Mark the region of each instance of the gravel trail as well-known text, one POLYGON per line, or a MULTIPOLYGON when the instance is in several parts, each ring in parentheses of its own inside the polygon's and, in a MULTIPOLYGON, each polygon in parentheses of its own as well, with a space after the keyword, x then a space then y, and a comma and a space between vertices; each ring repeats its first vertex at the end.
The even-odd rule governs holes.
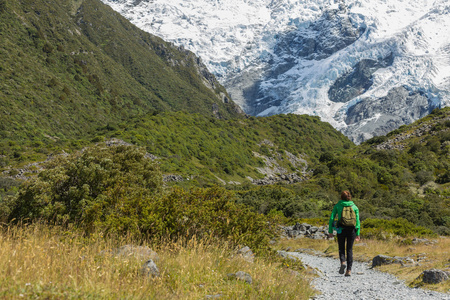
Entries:
POLYGON ((382 300, 400 300, 404 299, 413 300, 417 299, 424 300, 450 300, 450 294, 439 293, 418 288, 410 288, 405 285, 403 281, 390 274, 371 269, 367 263, 354 261, 352 271, 352 277, 346 277, 338 273, 340 263, 338 259, 326 257, 321 257, 303 253, 293 252, 284 252, 285 255, 297 257, 301 259, 304 264, 316 269, 319 271, 320 277, 313 280, 312 285, 323 294, 321 294, 312 299, 327 299, 382 300))

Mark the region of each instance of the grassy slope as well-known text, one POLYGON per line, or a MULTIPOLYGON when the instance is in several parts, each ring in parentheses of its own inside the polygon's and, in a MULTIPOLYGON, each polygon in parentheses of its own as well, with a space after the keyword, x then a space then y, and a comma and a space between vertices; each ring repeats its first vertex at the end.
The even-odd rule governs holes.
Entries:
POLYGON ((220 294, 223 299, 309 299, 314 293, 307 280, 302 276, 295 276, 289 269, 281 267, 280 263, 264 258, 256 258, 254 263, 250 263, 237 254, 235 249, 225 243, 210 243, 204 240, 193 239, 184 243, 159 242, 153 246, 146 241, 138 241, 123 237, 103 237, 100 233, 86 238, 76 232, 71 232, 61 228, 53 228, 41 225, 33 225, 28 227, 9 227, 0 237, 0 265, 3 271, 0 276, 0 297, 7 299, 26 298, 77 299, 199 299, 220 294), (108 251, 124 245, 140 243, 151 246, 158 254, 157 265, 161 275, 157 278, 148 278, 139 273, 146 258, 142 260, 133 256, 124 257, 108 255, 108 251), (251 275, 253 283, 251 285, 243 281, 229 279, 226 274, 244 271, 251 275))
POLYGON ((138 29, 108 7, 95 0, 76 1, 66 0, 50 3, 46 1, 22 1, 2 0, 0 14, 0 104, 2 108, 0 122, 0 137, 14 141, 29 140, 48 142, 47 136, 58 138, 78 138, 86 135, 90 129, 110 123, 115 123, 152 110, 181 110, 213 116, 213 104, 217 106, 218 114, 222 117, 238 116, 234 103, 224 104, 217 94, 226 92, 211 75, 210 82, 216 85, 214 90, 208 88, 202 83, 204 79, 200 74, 201 69, 192 53, 180 49, 138 29))

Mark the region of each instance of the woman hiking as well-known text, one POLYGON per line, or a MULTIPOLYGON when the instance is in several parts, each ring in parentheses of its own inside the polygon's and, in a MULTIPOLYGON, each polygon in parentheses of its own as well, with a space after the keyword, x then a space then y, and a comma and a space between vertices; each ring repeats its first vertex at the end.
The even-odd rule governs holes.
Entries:
POLYGON ((333 227, 336 229, 339 248, 339 256, 341 264, 340 266, 339 273, 343 275, 345 271, 345 276, 351 276, 351 272, 353 260, 353 243, 360 240, 360 229, 359 210, 352 200, 351 202, 352 197, 349 191, 343 191, 341 194, 341 199, 333 208, 329 221, 329 238, 333 237, 333 227), (337 226, 333 226, 335 217, 337 215, 338 217, 337 226))

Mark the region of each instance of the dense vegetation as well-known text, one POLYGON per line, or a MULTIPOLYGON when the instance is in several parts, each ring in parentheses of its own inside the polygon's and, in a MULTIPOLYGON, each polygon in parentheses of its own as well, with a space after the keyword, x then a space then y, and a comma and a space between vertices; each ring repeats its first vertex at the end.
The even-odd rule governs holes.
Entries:
POLYGON ((117 123, 151 111, 182 111, 199 113, 220 118, 227 118, 240 115, 235 104, 229 100, 224 89, 193 54, 140 30, 98 0, 65 0, 57 2, 21 0, 0 0, 0 106, 0 138, 13 144, 31 141, 36 144, 44 144, 66 139, 77 139, 86 137, 92 129, 117 123))
MULTIPOLYGON (((3 141, 0 144, 5 155, 0 160, 4 166, 22 164, 31 160, 43 160, 50 154, 64 150, 78 149, 96 142, 117 138, 145 148, 149 153, 158 157, 162 172, 182 175, 193 179, 195 185, 205 185, 218 182, 217 176, 227 181, 246 181, 247 176, 257 178, 264 176, 255 169, 266 165, 260 157, 255 156, 255 152, 267 156, 276 156, 278 163, 290 172, 297 172, 297 168, 290 162, 286 151, 298 157, 303 157, 306 162, 318 161, 321 151, 341 151, 354 146, 347 138, 326 123, 321 122, 318 117, 292 115, 282 115, 265 118, 258 118, 219 120, 212 117, 205 117, 199 114, 189 114, 181 112, 169 112, 161 113, 153 112, 141 117, 132 119, 114 126, 109 125, 99 128, 86 138, 75 140, 59 140, 46 143, 23 143, 3 141)), ((14 169, 9 172, 14 176, 14 169)))
MULTIPOLYGON (((328 124, 322 123, 316 117, 288 115, 259 118, 220 120, 195 114, 177 113, 154 113, 116 125, 99 128, 88 140, 68 141, 65 146, 84 145, 115 137, 145 147, 147 152, 158 157, 157 161, 163 172, 182 175, 186 180, 177 184, 185 187, 211 186, 218 183, 218 178, 243 184, 227 186, 229 190, 234 191, 236 202, 253 208, 255 212, 266 214, 282 214, 287 217, 302 218, 327 218, 342 189, 349 189, 361 211, 361 218, 395 219, 401 217, 415 224, 432 229, 441 234, 449 234, 449 192, 448 172, 449 168, 448 121, 449 109, 441 109, 434 112, 428 117, 409 126, 405 126, 385 137, 378 137, 356 147, 328 124), (264 161, 253 153, 259 153, 277 161, 290 172, 296 170, 288 159, 286 151, 291 151, 294 155, 306 157, 311 172, 304 182, 290 185, 281 184, 265 186, 254 186, 246 177, 260 178, 264 176, 256 170, 265 165, 264 161), (414 132, 422 132, 418 138, 414 132)), ((2 158, 5 166, 9 163, 17 164, 31 156, 20 153, 16 159, 14 148, 4 142, 4 151, 10 155, 2 158)), ((17 192, 17 182, 8 177, 2 177, 3 196, 17 192)), ((55 144, 19 148, 36 154, 53 153, 55 144)), ((5 169, 7 175, 14 175, 15 169, 5 169)))
MULTIPOLYGON (((242 120, 221 120, 183 113, 168 113, 154 114, 118 126, 114 130, 102 129, 96 133, 95 140, 117 137, 145 147, 146 151, 160 158, 156 160, 164 172, 172 172, 191 179, 177 184, 185 187, 212 186, 216 175, 228 180, 241 181, 242 185, 229 185, 227 189, 234 193, 233 201, 251 207, 255 212, 272 215, 282 214, 287 217, 300 218, 321 218, 325 221, 338 197, 341 190, 349 189, 361 211, 361 218, 393 219, 402 218, 414 224, 432 229, 441 234, 449 234, 449 184, 446 175, 448 171, 448 109, 434 111, 429 117, 409 126, 405 126, 388 137, 378 137, 357 147, 352 146, 327 124, 322 123, 315 117, 289 115, 266 118, 253 118, 242 120), (306 155, 312 171, 311 177, 303 182, 290 185, 282 184, 263 186, 255 186, 244 177, 250 175, 259 176, 256 168, 265 164, 253 152, 263 153, 292 168, 284 150, 306 155), (379 140, 399 149, 377 149, 379 140), (418 130, 422 132, 424 127, 430 129, 419 137, 412 134, 418 130), (258 142, 264 140, 274 141, 271 145, 258 142), (388 141, 403 140, 395 145, 388 141), (406 134, 408 139, 399 139, 406 134)), ((14 192, 14 180, 3 177, 2 187, 10 193, 14 192)), ((22 194, 22 201, 27 204, 34 196, 25 201, 22 194)), ((377 227, 387 227, 380 222, 377 227)), ((183 189, 175 192, 182 195, 183 189)), ((60 164, 57 158, 53 164, 60 164)), ((73 173, 79 166, 74 165, 73 173)))
MULTIPOLYGON (((202 211, 233 223, 234 217, 222 215, 225 208, 239 217, 241 211, 257 220, 257 213, 294 218, 327 218, 341 191, 349 188, 361 210, 362 219, 403 219, 442 234, 450 234, 450 170, 449 109, 436 110, 428 117, 408 126, 404 126, 384 137, 376 137, 358 147, 318 117, 286 115, 261 118, 240 116, 234 104, 226 99, 226 92, 192 54, 141 31, 97 0, 73 1, 65 0, 51 5, 45 1, 17 1, 1 0, 0 99, 2 108, 0 122, 0 190, 0 207, 3 217, 39 219, 60 223, 80 223, 87 232, 94 227, 112 231, 174 236, 188 233, 177 231, 185 217, 178 208, 190 213, 191 230, 200 224, 222 237, 234 236, 228 230, 234 226, 222 228, 202 211), (251 180, 264 178, 261 168, 296 174, 304 181, 290 185, 282 183, 256 187, 251 180), (81 149, 115 138, 144 148, 131 155, 113 151, 96 148, 81 149), (185 180, 176 184, 179 188, 162 189, 160 173, 181 175, 185 180), (176 222, 169 221, 159 214, 149 217, 156 211, 167 211, 170 202, 176 222), (156 163, 147 161, 143 151, 157 157, 156 163), (216 184, 225 184, 227 190, 215 188, 216 184), (21 178, 31 178, 21 187, 21 178), (156 217, 166 220, 157 226, 156 217), (59 156, 64 150, 70 157, 59 156), (192 190, 199 187, 212 189, 192 190)), ((236 242, 245 234, 237 230, 236 242)))
POLYGON ((279 163, 293 172, 297 169, 289 161, 285 150, 296 156, 303 156, 309 161, 318 159, 317 155, 321 150, 337 151, 352 147, 351 143, 341 134, 336 131, 328 124, 322 122, 316 117, 292 115, 282 115, 265 118, 259 118, 220 120, 212 118, 206 118, 196 114, 192 115, 181 113, 165 113, 157 115, 153 115, 125 124, 120 124, 115 132, 103 132, 107 137, 117 137, 141 146, 145 146, 148 152, 162 158, 161 165, 163 171, 192 176, 201 180, 208 177, 214 181, 216 176, 229 180, 243 181, 248 176, 262 176, 256 172, 255 168, 264 166, 262 159, 255 156, 254 152, 270 156, 276 156, 279 163), (195 175, 203 175, 203 178, 195 175))
POLYGON ((433 111, 428 117, 408 126, 404 126, 385 137, 376 137, 359 146, 341 152, 325 151, 320 154, 319 161, 312 167, 313 173, 312 179, 299 185, 262 187, 232 187, 238 191, 239 202, 249 205, 259 212, 267 213, 273 210, 283 212, 285 216, 306 217, 328 217, 333 205, 339 200, 339 192, 345 189, 350 190, 357 205, 361 207, 361 218, 403 218, 415 224, 431 228, 441 234, 450 234, 450 182, 449 178, 450 162, 450 108, 433 111))
POLYGON ((69 156, 61 156, 47 163, 45 170, 24 185, 17 197, 11 200, 3 214, 10 220, 44 221, 82 229, 87 234, 94 232, 126 234, 139 238, 143 236, 152 239, 202 238, 215 238, 225 239, 234 244, 247 244, 256 250, 265 248, 271 234, 263 215, 252 212, 247 208, 235 203, 232 193, 219 188, 184 190, 179 188, 164 190, 162 186, 162 177, 157 164, 147 157, 144 150, 131 146, 97 146, 69 156))

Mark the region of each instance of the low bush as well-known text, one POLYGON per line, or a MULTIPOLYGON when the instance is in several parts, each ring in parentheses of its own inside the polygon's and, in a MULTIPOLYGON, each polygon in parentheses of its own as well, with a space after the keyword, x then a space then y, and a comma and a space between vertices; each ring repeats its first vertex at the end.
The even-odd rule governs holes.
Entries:
POLYGON ((256 251, 267 249, 268 242, 273 233, 267 222, 267 217, 252 211, 244 205, 235 204, 234 194, 221 188, 213 187, 211 188, 186 190, 179 188, 172 189, 168 194, 156 199, 152 199, 142 213, 142 230, 151 237, 168 237, 172 239, 183 238, 190 238, 195 236, 201 238, 214 237, 225 239, 233 244, 244 244, 256 251))
POLYGON ((61 224, 65 223, 82 224, 87 227, 102 219, 107 219, 107 216, 116 214, 123 215, 129 213, 124 208, 128 200, 148 197, 162 191, 162 178, 157 164, 146 158, 143 149, 128 146, 106 147, 96 146, 70 156, 60 156, 48 162, 45 166, 46 170, 41 172, 38 176, 26 182, 20 191, 12 208, 10 218, 35 220, 40 219, 61 224))
POLYGON ((387 240, 396 236, 400 236, 404 237, 411 236, 419 237, 428 236, 436 236, 436 234, 431 230, 414 224, 402 218, 391 219, 393 220, 375 219, 367 219, 361 222, 361 234, 366 238, 371 238, 376 239, 387 240))

